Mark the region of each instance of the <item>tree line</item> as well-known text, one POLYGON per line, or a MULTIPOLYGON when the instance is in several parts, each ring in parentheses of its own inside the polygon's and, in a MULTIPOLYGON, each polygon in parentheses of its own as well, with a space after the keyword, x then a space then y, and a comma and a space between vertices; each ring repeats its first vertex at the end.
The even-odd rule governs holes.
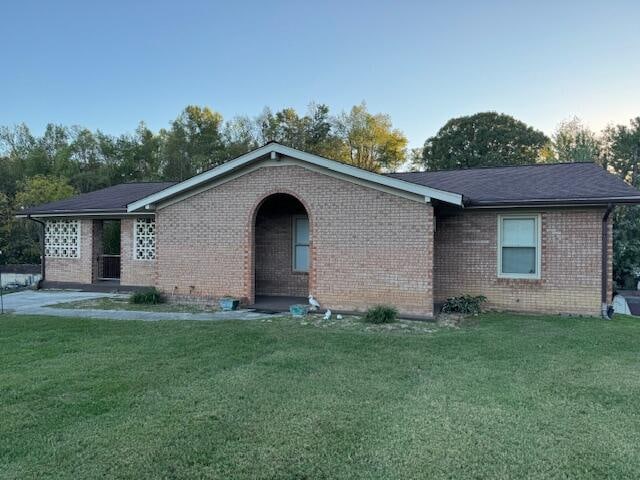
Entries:
MULTIPOLYGON (((27 222, 17 221, 12 217, 22 208, 125 182, 164 180, 183 180, 272 141, 377 172, 392 171, 399 169, 423 170, 457 169, 484 166, 517 165, 544 162, 595 161, 636 187, 640 187, 638 164, 640 160, 640 116, 625 125, 612 125, 600 132, 593 132, 576 118, 561 123, 550 138, 540 131, 508 115, 488 111, 451 119, 420 148, 409 149, 407 137, 393 125, 389 115, 369 112, 365 103, 353 106, 350 110, 334 115, 327 105, 313 103, 303 114, 289 107, 275 112, 266 109, 255 117, 239 116, 225 121, 221 114, 207 107, 188 106, 164 129, 154 132, 141 122, 133 133, 113 135, 80 127, 49 124, 41 135, 36 135, 24 124, 0 127, 0 249, 3 253, 2 263, 38 263, 37 231, 27 222)), ((616 212, 614 275, 619 286, 629 287, 640 273, 640 212, 636 207, 619 207, 616 212)))

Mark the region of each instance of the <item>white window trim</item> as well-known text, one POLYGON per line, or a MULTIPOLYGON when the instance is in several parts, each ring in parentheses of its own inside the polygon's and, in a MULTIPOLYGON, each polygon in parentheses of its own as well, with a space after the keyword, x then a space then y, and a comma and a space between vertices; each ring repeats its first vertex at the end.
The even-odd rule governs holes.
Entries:
POLYGON ((137 258, 137 224, 139 220, 146 220, 151 219, 154 223, 154 233, 156 243, 157 241, 157 226, 155 218, 145 217, 135 218, 133 221, 133 241, 132 256, 134 261, 141 262, 152 262, 156 261, 157 255, 157 243, 154 249, 154 257, 150 259, 141 259, 137 258))
POLYGON ((535 214, 499 214, 497 218, 497 274, 498 278, 515 279, 527 279, 536 280, 541 278, 541 259, 542 255, 541 240, 541 229, 542 231, 541 215, 537 213, 535 214), (534 219, 536 232, 536 273, 532 274, 502 273, 502 235, 503 231, 502 227, 503 219, 534 219))
POLYGON ((292 245, 292 250, 291 259, 292 271, 296 273, 309 273, 311 261, 311 251, 310 247, 311 239, 311 226, 309 221, 309 241, 307 244, 300 244, 296 243, 297 232, 296 227, 296 223, 298 219, 305 219, 309 220, 307 215, 292 215, 292 233, 291 237, 292 245), (309 266, 307 270, 296 269, 296 246, 303 246, 306 245, 309 250, 308 255, 309 266))

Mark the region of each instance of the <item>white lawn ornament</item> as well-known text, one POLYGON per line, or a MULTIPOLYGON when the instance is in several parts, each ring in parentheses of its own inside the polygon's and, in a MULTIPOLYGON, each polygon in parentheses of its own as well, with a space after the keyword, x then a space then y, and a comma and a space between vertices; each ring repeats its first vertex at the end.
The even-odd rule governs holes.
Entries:
POLYGON ((309 305, 311 306, 310 310, 314 311, 319 309, 320 307, 320 305, 318 301, 311 295, 309 295, 308 298, 309 305))
POLYGON ((323 319, 326 320, 330 320, 332 313, 330 309, 327 309, 324 315, 323 319))
POLYGON ((339 313, 336 317, 337 320, 342 320, 343 318, 344 317, 340 314, 339 313))

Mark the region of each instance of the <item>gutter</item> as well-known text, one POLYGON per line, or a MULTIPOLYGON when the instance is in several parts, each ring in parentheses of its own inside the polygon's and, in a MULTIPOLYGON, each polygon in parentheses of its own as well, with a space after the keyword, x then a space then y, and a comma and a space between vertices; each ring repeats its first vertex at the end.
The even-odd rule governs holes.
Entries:
POLYGON ((609 246, 609 217, 614 208, 614 204, 610 203, 607 208, 602 218, 602 238, 601 242, 602 254, 602 260, 601 273, 602 277, 601 284, 601 297, 602 307, 601 314, 603 319, 610 321, 614 313, 612 305, 608 303, 607 293, 608 280, 609 246))
POLYGON ((28 214, 25 218, 41 225, 41 242, 40 240, 41 247, 41 280, 38 282, 37 289, 41 289, 42 285, 45 280, 46 267, 45 244, 45 223, 32 217, 28 214))
POLYGON ((466 208, 471 209, 507 208, 532 207, 544 207, 591 206, 595 206, 610 205, 613 201, 617 204, 627 203, 630 204, 640 204, 640 196, 632 196, 628 197, 591 198, 565 199, 554 199, 526 200, 518 202, 510 201, 498 201, 476 202, 470 201, 466 208))

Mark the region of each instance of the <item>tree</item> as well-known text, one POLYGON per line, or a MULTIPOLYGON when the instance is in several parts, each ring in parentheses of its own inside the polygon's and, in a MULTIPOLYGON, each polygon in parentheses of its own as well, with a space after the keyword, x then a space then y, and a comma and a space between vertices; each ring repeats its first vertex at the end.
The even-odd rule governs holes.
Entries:
POLYGON ((600 154, 602 147, 601 142, 594 132, 584 125, 580 119, 575 117, 570 120, 561 122, 552 136, 553 150, 555 154, 552 160, 563 162, 594 162, 599 160, 600 154))
POLYGON ((424 145, 422 162, 424 168, 428 170, 469 168, 483 166, 519 165, 534 163, 539 160, 541 150, 549 143, 549 139, 543 133, 508 115, 494 112, 484 112, 473 115, 455 118, 448 121, 435 136, 428 138, 424 145))
POLYGON ((334 121, 329 114, 329 109, 326 105, 311 103, 308 108, 307 113, 302 117, 292 108, 286 108, 274 114, 267 107, 255 121, 259 144, 264 144, 270 141, 275 141, 284 145, 311 153, 326 156, 333 156, 340 151, 341 141, 334 134, 332 125, 334 121))
POLYGON ((393 170, 403 163, 406 157, 406 149, 408 141, 403 133, 393 128, 389 115, 369 113, 364 102, 359 105, 354 106, 348 113, 344 113, 335 119, 334 126, 337 137, 341 140, 341 145, 334 158, 364 169, 374 171, 393 170))
POLYGON ((38 241, 38 232, 35 226, 24 221, 19 221, 14 218, 15 211, 8 196, 0 191, 0 251, 2 251, 2 256, 1 261, 6 264, 25 263, 39 263, 40 249, 38 241))
MULTIPOLYGON (((615 211, 614 222, 614 256, 613 261, 614 279, 620 288, 635 288, 636 282, 640 276, 640 206, 618 206, 615 211)), ((640 117, 636 117, 627 125, 618 125, 607 128, 604 133, 604 153, 602 157, 606 168, 614 172, 626 181, 637 188, 640 188, 640 117)))
POLYGON ((66 179, 59 177, 53 177, 41 175, 37 175, 22 182, 20 190, 15 194, 15 204, 17 208, 23 208, 66 198, 73 196, 76 192, 66 179))
POLYGON ((252 150, 259 146, 259 142, 257 138, 256 128, 254 123, 248 116, 238 116, 227 122, 224 127, 223 136, 228 159, 235 158, 252 150))
POLYGON ((604 161, 607 167, 611 169, 616 173, 635 187, 640 188, 640 116, 632 119, 628 125, 618 125, 607 128, 604 133, 604 161))
POLYGON ((183 180, 195 174, 224 162, 228 160, 221 130, 223 120, 221 115, 207 107, 187 106, 173 123, 168 131, 161 131, 163 146, 163 176, 170 179, 183 180))
POLYGON ((614 215, 613 232, 613 244, 614 248, 613 257, 613 272, 615 284, 620 288, 627 289, 635 289, 640 276, 640 206, 618 206, 615 211, 614 215))

